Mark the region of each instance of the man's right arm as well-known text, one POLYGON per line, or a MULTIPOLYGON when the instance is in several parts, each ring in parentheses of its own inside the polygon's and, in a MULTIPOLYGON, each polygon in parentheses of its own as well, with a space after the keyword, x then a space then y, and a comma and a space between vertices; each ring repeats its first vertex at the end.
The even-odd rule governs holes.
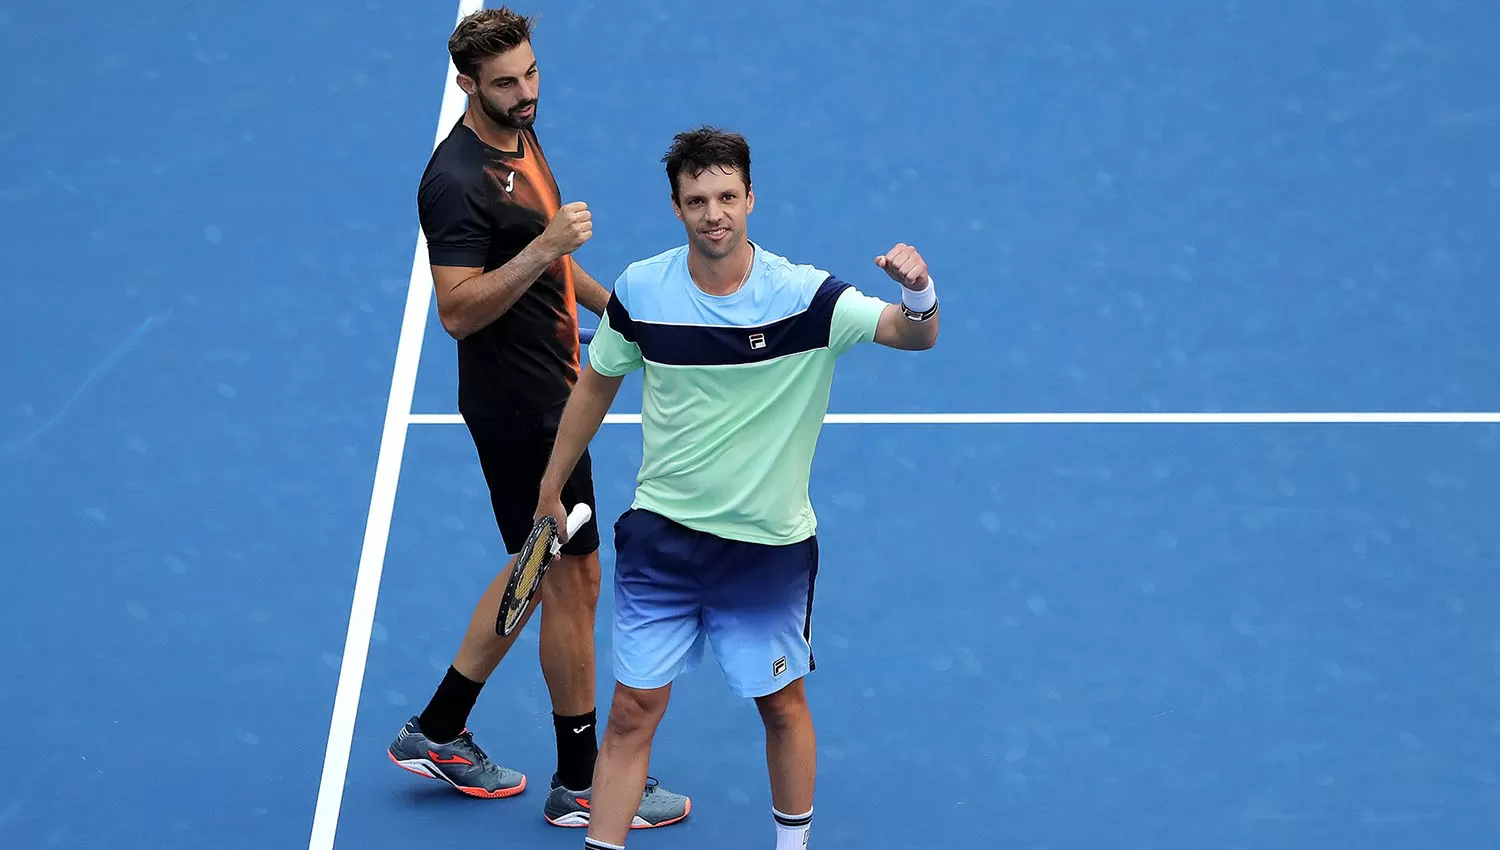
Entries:
POLYGON ((559 536, 566 540, 566 516, 572 506, 564 506, 561 501, 562 489, 586 448, 599 429, 616 396, 625 376, 612 377, 604 375, 586 365, 566 404, 554 440, 552 452, 539 488, 539 497, 535 520, 550 514, 558 522, 559 536))
POLYGON ((551 456, 539 488, 542 494, 557 497, 587 446, 597 432, 623 381, 623 376, 615 377, 603 375, 587 365, 571 393, 560 420, 551 456))
POLYGON ((460 340, 490 324, 503 315, 557 258, 538 238, 508 262, 486 274, 481 267, 446 266, 432 265, 432 272, 439 317, 444 328, 453 338, 460 340))
POLYGON ((419 213, 427 240, 439 316, 445 331, 459 340, 489 325, 506 312, 549 266, 575 251, 592 236, 591 216, 584 203, 576 202, 562 207, 539 236, 508 262, 486 273, 482 268, 489 251, 489 220, 486 201, 480 186, 465 184, 449 173, 439 171, 426 180, 419 191, 419 213))
POLYGON ((644 367, 645 362, 634 338, 633 322, 621 299, 626 275, 622 275, 610 297, 589 352, 589 362, 567 401, 554 442, 553 451, 539 489, 539 500, 535 518, 552 515, 566 538, 566 513, 572 508, 561 504, 562 488, 588 444, 597 432, 626 375, 644 367))

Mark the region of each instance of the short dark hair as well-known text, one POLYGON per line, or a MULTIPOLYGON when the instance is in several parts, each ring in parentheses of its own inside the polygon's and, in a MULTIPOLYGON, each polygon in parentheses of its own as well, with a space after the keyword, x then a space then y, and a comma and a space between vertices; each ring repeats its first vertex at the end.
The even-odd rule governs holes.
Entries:
POLYGON ((535 18, 516 13, 503 6, 496 9, 482 9, 462 18, 447 43, 456 71, 477 80, 480 66, 485 60, 509 51, 530 40, 535 18))
POLYGON ((712 167, 738 168, 747 190, 751 187, 751 159, 749 146, 742 135, 709 126, 701 126, 692 130, 677 134, 666 154, 662 157, 671 186, 673 200, 678 198, 681 174, 694 177, 712 167))

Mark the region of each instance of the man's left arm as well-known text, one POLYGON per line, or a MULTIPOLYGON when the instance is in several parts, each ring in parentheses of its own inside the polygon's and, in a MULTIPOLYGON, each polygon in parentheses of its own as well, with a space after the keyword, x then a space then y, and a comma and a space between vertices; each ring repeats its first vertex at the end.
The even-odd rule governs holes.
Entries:
POLYGON ((925 261, 913 247, 902 243, 875 259, 875 263, 903 288, 900 305, 887 305, 882 311, 875 331, 874 342, 892 348, 904 350, 925 350, 935 346, 938 335, 937 299, 932 279, 925 261))
POLYGON ((569 260, 572 266, 575 289, 575 297, 578 303, 597 316, 603 317, 609 298, 609 292, 581 267, 571 256, 569 260))

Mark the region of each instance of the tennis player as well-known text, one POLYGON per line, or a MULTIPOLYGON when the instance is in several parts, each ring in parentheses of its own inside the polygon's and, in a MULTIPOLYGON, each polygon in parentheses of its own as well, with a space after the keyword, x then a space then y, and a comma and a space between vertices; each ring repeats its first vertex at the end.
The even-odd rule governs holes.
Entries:
POLYGON ((899 305, 871 297, 817 267, 793 263, 748 240, 747 220, 754 208, 748 145, 740 135, 703 127, 677 136, 664 158, 674 211, 685 227, 687 244, 630 265, 619 277, 590 348, 589 363, 565 408, 536 512, 565 523, 566 480, 609 409, 625 374, 643 369, 643 458, 633 505, 615 523, 614 672, 617 683, 595 772, 587 848, 622 848, 646 777, 651 745, 674 679, 699 663, 707 639, 733 693, 756 701, 767 735, 767 759, 778 850, 804 850, 812 820, 816 738, 802 678, 814 668, 810 621, 819 554, 809 490, 811 463, 830 395, 835 360, 861 342, 911 350, 931 348, 938 336, 936 292, 925 261, 913 247, 900 243, 873 261, 902 287, 899 305))
MULTIPOLYGON (((419 220, 426 235, 440 320, 458 346, 458 406, 471 434, 491 496, 492 510, 508 552, 517 553, 530 532, 540 481, 563 406, 580 371, 577 304, 602 315, 609 294, 570 255, 592 237, 592 222, 585 203, 565 204, 533 127, 539 95, 539 70, 531 43, 532 21, 505 8, 481 10, 461 20, 448 43, 458 83, 468 96, 467 110, 432 155, 418 189, 419 220)), ((540 662, 551 699, 558 762, 543 809, 547 820, 562 827, 586 824, 589 788, 597 752, 594 627, 600 577, 597 524, 591 520, 568 542, 546 576, 540 594, 540 662)), ((389 748, 389 756, 406 770, 443 780, 471 797, 511 797, 527 787, 524 774, 496 763, 473 741, 467 722, 482 687, 515 640, 495 635, 496 615, 510 569, 498 574, 477 603, 457 654, 424 710, 408 721, 389 748)), ((645 827, 673 822, 685 815, 689 800, 656 787, 642 798, 635 818, 645 827)), ((571 504, 594 504, 590 457, 584 452, 566 472, 559 491, 571 504)), ((425 596, 419 587, 408 590, 419 603, 425 596)))

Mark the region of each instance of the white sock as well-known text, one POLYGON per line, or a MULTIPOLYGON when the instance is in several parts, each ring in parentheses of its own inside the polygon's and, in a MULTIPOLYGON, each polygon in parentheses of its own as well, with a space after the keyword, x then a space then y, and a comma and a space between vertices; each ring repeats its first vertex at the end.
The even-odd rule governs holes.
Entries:
POLYGON ((808 846, 812 809, 801 815, 787 815, 773 808, 773 816, 776 822, 777 843, 776 850, 804 850, 808 846))
POLYGON ((622 847, 586 837, 584 846, 586 850, 625 850, 622 847))

